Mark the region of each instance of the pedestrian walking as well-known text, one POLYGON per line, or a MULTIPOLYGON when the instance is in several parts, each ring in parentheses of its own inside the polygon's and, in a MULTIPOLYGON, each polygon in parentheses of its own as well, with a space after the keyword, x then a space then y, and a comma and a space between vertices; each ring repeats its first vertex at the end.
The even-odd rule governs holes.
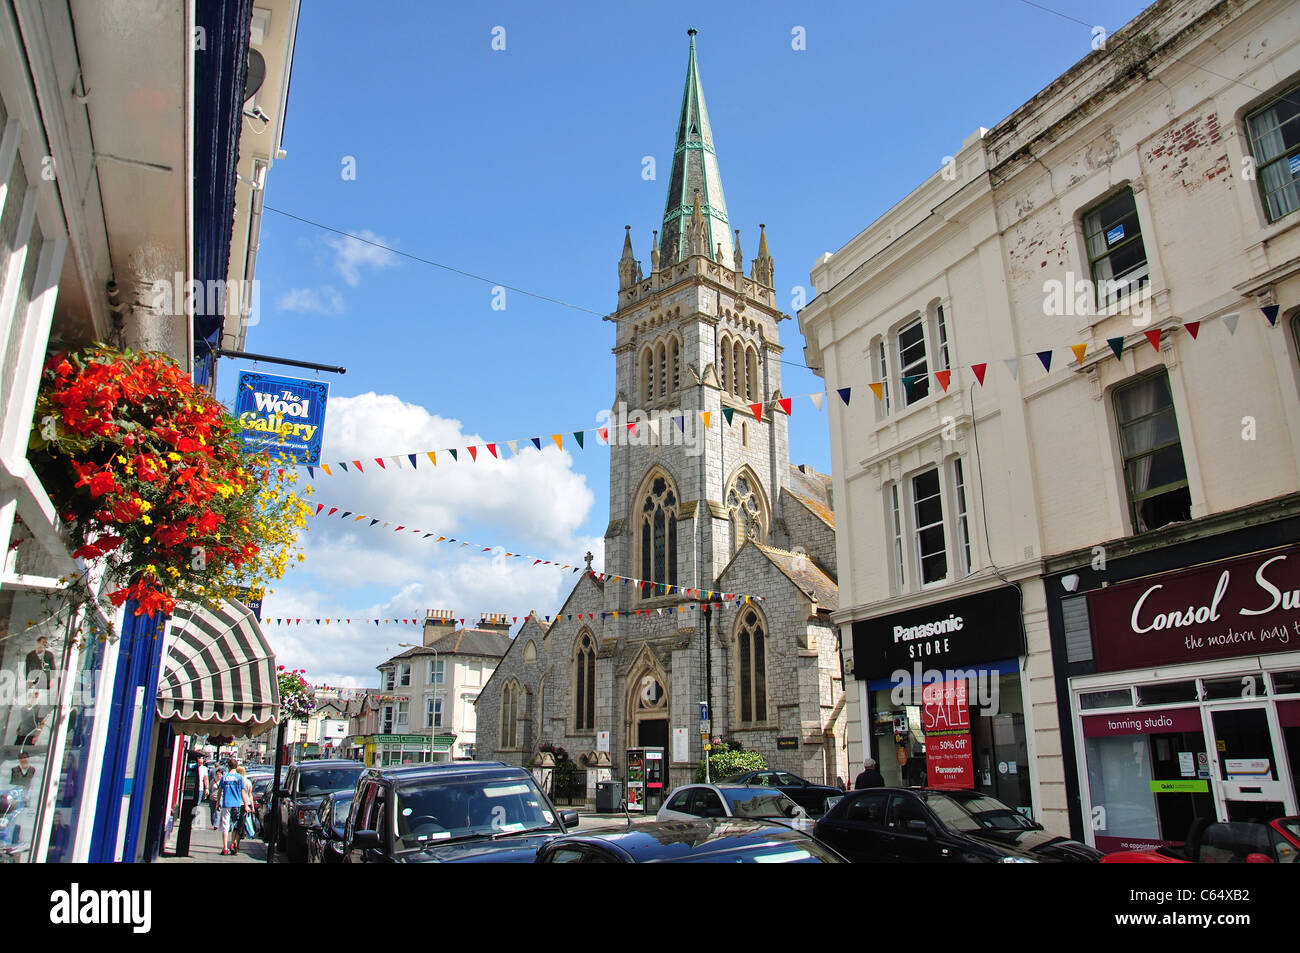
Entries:
POLYGON ((234 833, 236 818, 243 805, 244 777, 237 772, 237 760, 233 757, 228 760, 227 769, 219 784, 218 794, 220 801, 220 824, 222 832, 222 856, 231 855, 231 840, 234 833))
POLYGON ((877 763, 874 759, 869 757, 864 762, 863 766, 864 770, 855 779, 854 790, 861 790, 873 788, 884 787, 885 783, 883 776, 877 769, 877 763))
POLYGON ((209 770, 205 763, 205 756, 199 752, 196 756, 196 762, 193 769, 196 773, 195 806, 191 819, 197 818, 198 806, 210 800, 210 785, 209 770))
POLYGON ((246 768, 242 765, 238 765, 235 770, 243 782, 240 792, 241 796, 241 804, 235 811, 234 819, 232 823, 233 829, 231 837, 231 854, 237 853, 245 832, 245 817, 251 813, 252 805, 252 783, 247 777, 246 768))
POLYGON ((224 768, 218 765, 211 770, 209 785, 209 806, 212 831, 218 830, 220 813, 219 794, 220 784, 224 774, 224 768))

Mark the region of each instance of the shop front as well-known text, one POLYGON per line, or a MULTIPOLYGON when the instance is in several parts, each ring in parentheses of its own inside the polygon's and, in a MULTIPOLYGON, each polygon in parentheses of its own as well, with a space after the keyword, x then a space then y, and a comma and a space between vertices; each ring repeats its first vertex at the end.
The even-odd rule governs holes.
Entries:
POLYGON ((1137 578, 1085 592, 1067 614, 1075 659, 1089 653, 1092 672, 1068 678, 1081 804, 1089 841, 1106 851, 1182 843, 1197 820, 1264 820, 1298 813, 1297 783, 1300 772, 1300 547, 1291 545, 1137 578))
POLYGON ((452 760, 452 748, 456 740, 454 735, 443 735, 435 736, 378 734, 364 738, 365 764, 374 767, 431 762, 444 762, 452 760))
POLYGON ((1020 589, 1006 586, 853 623, 854 675, 864 696, 861 700, 870 737, 870 751, 888 786, 972 789, 986 793, 1033 818, 1035 793, 1026 719, 1024 669, 1025 642, 1020 589))

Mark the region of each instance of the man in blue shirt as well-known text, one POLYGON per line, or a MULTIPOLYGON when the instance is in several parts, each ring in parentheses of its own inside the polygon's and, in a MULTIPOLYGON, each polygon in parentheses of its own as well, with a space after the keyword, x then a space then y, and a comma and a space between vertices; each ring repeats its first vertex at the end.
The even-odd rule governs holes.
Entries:
POLYGON ((219 782, 218 797, 223 844, 222 855, 226 856, 234 852, 230 846, 232 832, 242 819, 244 777, 235 770, 238 763, 233 757, 228 760, 228 769, 219 782))

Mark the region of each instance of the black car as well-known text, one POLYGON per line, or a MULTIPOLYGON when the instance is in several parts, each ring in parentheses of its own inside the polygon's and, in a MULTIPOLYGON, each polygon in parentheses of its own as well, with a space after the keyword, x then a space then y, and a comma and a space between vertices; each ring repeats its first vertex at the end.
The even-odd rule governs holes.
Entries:
POLYGON ((344 839, 344 861, 350 863, 438 863, 461 862, 532 863, 539 848, 578 823, 578 811, 557 812, 526 769, 497 762, 446 762, 367 770, 359 780, 344 839))
POLYGON ((284 783, 280 803, 280 820, 279 845, 286 850, 289 861, 300 862, 306 861, 306 832, 316 821, 318 808, 323 797, 331 793, 353 789, 359 777, 367 769, 363 763, 349 760, 313 760, 291 764, 284 783))
POLYGON ((743 784, 777 789, 805 808, 810 816, 819 817, 827 811, 826 799, 842 796, 845 792, 838 787, 811 782, 785 771, 766 769, 751 772, 724 779, 716 783, 743 784))
POLYGON ((906 863, 973 862, 1097 862, 1102 853, 1077 841, 1052 835, 1014 809, 979 791, 878 788, 847 793, 815 826, 815 836, 854 862, 906 863))
POLYGON ((626 827, 613 827, 556 838, 538 850, 536 863, 844 863, 844 858, 806 834, 775 823, 727 818, 661 821, 626 827))
POLYGON ((346 824, 354 796, 353 790, 332 793, 322 800, 317 810, 317 822, 306 831, 306 850, 308 863, 341 863, 343 859, 343 844, 346 831, 346 824))

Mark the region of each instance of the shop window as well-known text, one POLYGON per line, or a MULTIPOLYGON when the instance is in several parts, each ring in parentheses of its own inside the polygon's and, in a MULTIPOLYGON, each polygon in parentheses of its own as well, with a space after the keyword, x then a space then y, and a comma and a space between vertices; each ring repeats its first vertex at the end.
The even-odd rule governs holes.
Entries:
POLYGON ((1206 701, 1262 697, 1268 693, 1263 675, 1244 676, 1202 681, 1202 698, 1206 701))
POLYGON ((1273 694, 1300 694, 1300 670, 1280 672, 1274 672, 1269 675, 1272 685, 1273 694))
POLYGON ((1248 115, 1246 121, 1260 195, 1268 220, 1274 222, 1300 207, 1300 86, 1295 86, 1262 108, 1248 115))
POLYGON ((1131 519, 1135 533, 1143 533, 1171 523, 1191 519, 1191 501, 1177 422, 1166 371, 1162 370, 1115 391, 1115 405, 1131 519))
POLYGON ((948 575, 948 566, 939 473, 937 468, 925 472, 912 478, 912 493, 916 555, 920 578, 922 585, 945 580, 948 575))
POLYGON ((1083 216, 1085 240, 1092 279, 1096 290, 1097 306, 1103 310, 1149 282, 1149 269, 1132 189, 1125 190, 1107 199, 1083 216))
POLYGON ((1132 690, 1128 688, 1123 689, 1107 690, 1079 694, 1079 707, 1083 710, 1094 710, 1112 708, 1128 708, 1133 706, 1132 690))
POLYGON ((1142 706, 1161 705, 1184 702, 1193 702, 1198 700, 1198 692, 1195 680, 1189 681, 1158 683, 1137 686, 1137 703, 1142 706))

